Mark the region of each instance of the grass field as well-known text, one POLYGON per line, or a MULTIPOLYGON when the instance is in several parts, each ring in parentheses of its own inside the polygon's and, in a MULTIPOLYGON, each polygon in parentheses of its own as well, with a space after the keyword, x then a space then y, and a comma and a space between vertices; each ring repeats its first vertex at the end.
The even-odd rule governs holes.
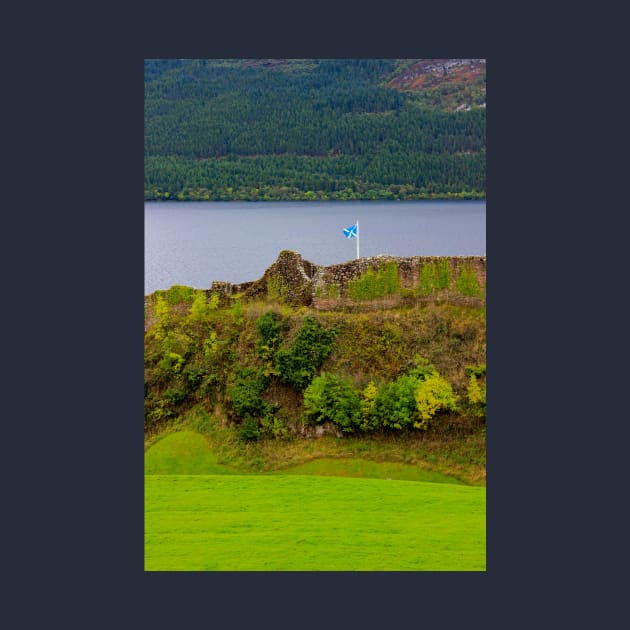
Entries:
POLYGON ((437 483, 295 475, 147 475, 145 479, 145 570, 198 571, 485 571, 485 488, 437 483))
POLYGON ((485 527, 486 487, 461 485, 453 479, 411 465, 369 462, 356 459, 321 459, 277 473, 244 474, 217 463, 205 437, 189 430, 169 435, 148 449, 145 458, 145 571, 484 571, 486 546, 485 527))

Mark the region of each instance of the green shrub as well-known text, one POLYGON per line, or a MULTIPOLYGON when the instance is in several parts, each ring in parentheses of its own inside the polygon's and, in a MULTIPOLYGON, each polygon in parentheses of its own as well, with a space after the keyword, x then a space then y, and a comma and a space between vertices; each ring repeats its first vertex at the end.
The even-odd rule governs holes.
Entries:
POLYGON ((243 419, 238 428, 238 436, 241 441, 256 441, 260 436, 260 431, 258 421, 254 418, 248 415, 243 419))
POLYGON ((205 291, 201 290, 195 290, 194 295, 190 309, 189 318, 192 321, 204 321, 210 313, 218 308, 219 301, 219 297, 217 293, 212 293, 209 302, 206 298, 205 291))
POLYGON ((180 372, 184 361, 184 359, 180 354, 173 352, 166 352, 162 359, 158 364, 160 369, 165 372, 172 374, 176 374, 180 372))
POLYGON ((180 355, 184 358, 189 355, 190 352, 194 345, 194 342, 192 338, 180 329, 174 329, 167 332, 163 337, 161 341, 161 347, 164 354, 173 353, 180 355))
POLYGON ((151 427, 151 426, 171 419, 174 415, 173 411, 166 400, 152 397, 145 400, 144 417, 144 425, 145 429, 151 427))
POLYGON ((417 413, 415 396, 418 378, 408 375, 402 375, 394 381, 385 384, 380 387, 374 403, 374 418, 376 425, 400 430, 411 426, 417 413))
POLYGON ((185 390, 175 387, 171 387, 166 390, 162 395, 163 399, 172 405, 177 405, 181 403, 185 399, 187 394, 185 390))
POLYGON ((256 326, 263 343, 268 344, 276 343, 280 336, 282 325, 281 327, 280 315, 273 311, 269 311, 260 316, 256 321, 256 326))
POLYGON ((375 411, 375 403, 378 392, 378 388, 373 381, 370 381, 362 391, 361 393, 360 410, 360 428, 364 431, 371 431, 379 428, 379 421, 375 411))
POLYGON ((234 383, 228 389, 228 394, 231 400, 233 409, 237 416, 244 418, 248 416, 261 417, 265 412, 268 404, 264 402, 261 395, 267 384, 267 380, 263 374, 254 368, 241 368, 237 369, 234 383))
POLYGON ((163 339, 166 333, 166 329, 169 323, 169 317, 170 311, 168 303, 160 292, 156 292, 153 310, 155 320, 154 329, 155 337, 159 340, 163 339))
POLYGON ((485 380, 486 366, 482 364, 479 366, 467 366, 465 371, 469 378, 469 382, 467 388, 467 400, 474 415, 481 417, 485 417, 486 413, 486 387, 485 380), (483 378, 482 384, 478 381, 483 378))
POLYGON ((486 372, 486 364, 481 364, 476 366, 472 366, 470 365, 465 367, 465 373, 468 377, 472 374, 479 378, 485 376, 486 372))
POLYGON ((304 419, 308 422, 319 422, 325 420, 324 411, 326 407, 326 393, 327 375, 323 374, 318 377, 314 378, 310 385, 305 389, 303 402, 304 406, 304 419))
POLYGON ((202 349, 202 353, 205 359, 210 360, 214 360, 219 347, 219 345, 217 337, 217 333, 214 331, 210 331, 207 337, 203 340, 202 349))
POLYGON ((475 405, 479 404, 485 407, 486 403, 486 390, 485 383, 482 388, 478 382, 477 377, 472 373, 469 378, 469 384, 467 389, 468 401, 470 404, 475 405))
POLYGON ((201 381, 197 387, 197 392, 198 396, 212 400, 215 399, 217 392, 220 390, 223 380, 218 373, 208 373, 210 374, 205 374, 201 381))
POLYGON ((188 365, 182 370, 182 374, 186 379, 189 385, 192 389, 196 389, 200 384, 206 374, 205 370, 201 367, 193 365, 188 365))
POLYGON ((269 311, 256 319, 256 325, 260 338, 256 346, 256 353, 264 360, 271 360, 275 354, 281 340, 282 324, 280 316, 275 311, 269 311))
POLYGON ((310 383, 316 371, 330 354, 333 347, 333 341, 336 334, 334 329, 326 330, 312 318, 307 316, 291 345, 287 348, 279 350, 276 354, 276 366, 281 380, 302 392, 310 383))
POLYGON ((237 299, 233 299, 232 304, 230 308, 230 313, 234 321, 235 322, 240 324, 244 318, 244 310, 243 305, 240 299, 236 298, 237 299))
POLYGON ((270 409, 261 419, 261 433, 277 439, 287 439, 290 435, 289 430, 282 419, 275 415, 275 409, 270 409))
POLYGON ((361 400, 350 381, 332 374, 323 373, 314 379, 304 392, 304 416, 307 421, 321 422, 329 420, 345 432, 353 432, 360 424, 360 414, 361 400))
POLYGON ((355 430, 370 431, 386 428, 401 430, 411 428, 427 430, 432 417, 441 412, 456 410, 457 399, 450 385, 426 359, 416 355, 410 370, 393 381, 377 386, 371 381, 359 394, 348 379, 328 373, 315 377, 304 393, 304 420, 316 422, 330 421, 347 433, 355 430))
POLYGON ((407 373, 402 375, 392 382, 384 384, 379 389, 373 403, 370 421, 373 426, 381 426, 400 430, 412 427, 418 429, 428 430, 430 420, 438 413, 456 409, 456 398, 450 385, 426 359, 417 355, 414 359, 413 366, 407 373))
POLYGON ((173 285, 167 290, 159 290, 155 292, 157 297, 162 296, 169 305, 173 305, 183 303, 192 304, 194 297, 195 289, 191 287, 179 285, 173 285))
POLYGON ((413 359, 412 364, 408 371, 409 374, 419 380, 423 380, 430 376, 437 374, 437 371, 433 365, 425 358, 418 354, 416 354, 413 359))

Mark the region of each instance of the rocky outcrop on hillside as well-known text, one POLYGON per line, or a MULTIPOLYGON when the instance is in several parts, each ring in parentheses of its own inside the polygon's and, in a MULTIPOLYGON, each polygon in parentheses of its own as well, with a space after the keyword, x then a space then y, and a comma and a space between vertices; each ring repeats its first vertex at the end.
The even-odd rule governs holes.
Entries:
POLYGON ((406 68, 397 76, 390 81, 390 87, 402 90, 415 90, 431 86, 435 86, 445 82, 459 83, 468 81, 475 77, 486 74, 486 59, 425 59, 417 62, 406 68))

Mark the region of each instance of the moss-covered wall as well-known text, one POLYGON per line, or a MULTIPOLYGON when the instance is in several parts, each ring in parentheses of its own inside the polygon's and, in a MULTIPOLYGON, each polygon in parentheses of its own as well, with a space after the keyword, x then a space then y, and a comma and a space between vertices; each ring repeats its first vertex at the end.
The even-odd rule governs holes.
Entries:
POLYGON ((462 268, 470 269, 474 274, 480 286, 485 288, 486 282, 486 257, 425 257, 421 256, 405 257, 382 256, 370 257, 353 260, 344 263, 319 268, 313 287, 313 297, 315 301, 319 299, 329 299, 331 295, 335 295, 336 291, 331 291, 329 287, 334 286, 338 288, 338 298, 344 298, 348 296, 348 286, 350 281, 358 279, 370 268, 375 272, 385 265, 393 262, 397 265, 401 289, 415 289, 418 285, 421 267, 425 265, 432 265, 448 259, 451 282, 458 277, 462 268))

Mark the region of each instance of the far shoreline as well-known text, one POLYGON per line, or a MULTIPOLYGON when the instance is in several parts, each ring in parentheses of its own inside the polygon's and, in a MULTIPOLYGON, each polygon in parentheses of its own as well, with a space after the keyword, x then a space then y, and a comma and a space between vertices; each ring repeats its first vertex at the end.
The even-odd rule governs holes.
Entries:
POLYGON ((332 199, 328 198, 324 198, 268 199, 193 199, 163 198, 145 198, 143 202, 159 203, 163 202, 190 203, 206 202, 221 203, 247 202, 256 203, 263 203, 267 202, 282 203, 280 202, 293 203, 333 202, 346 203, 359 202, 363 203, 372 202, 382 203, 395 202, 440 201, 462 202, 479 201, 486 202, 486 197, 440 197, 437 196, 433 197, 403 198, 390 199, 386 198, 372 199, 374 198, 358 198, 346 199, 336 198, 332 199))

